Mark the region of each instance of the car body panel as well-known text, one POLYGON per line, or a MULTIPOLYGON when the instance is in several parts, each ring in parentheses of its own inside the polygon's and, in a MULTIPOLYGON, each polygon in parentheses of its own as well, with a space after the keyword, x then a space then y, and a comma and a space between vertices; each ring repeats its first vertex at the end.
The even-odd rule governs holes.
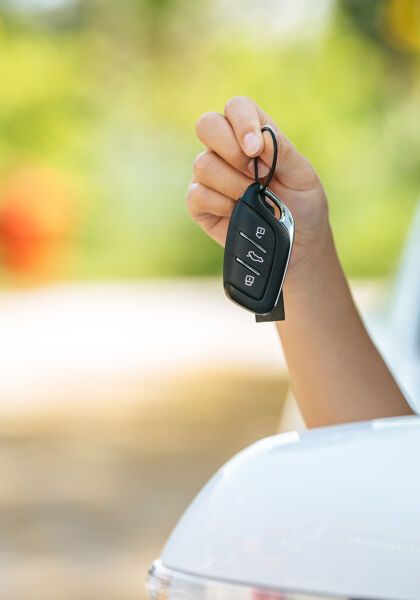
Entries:
POLYGON ((278 435, 257 442, 233 458, 210 480, 188 509, 169 539, 162 554, 162 563, 165 567, 205 578, 278 590, 283 589, 355 598, 387 600, 418 600, 420 592, 420 417, 403 417, 278 435))

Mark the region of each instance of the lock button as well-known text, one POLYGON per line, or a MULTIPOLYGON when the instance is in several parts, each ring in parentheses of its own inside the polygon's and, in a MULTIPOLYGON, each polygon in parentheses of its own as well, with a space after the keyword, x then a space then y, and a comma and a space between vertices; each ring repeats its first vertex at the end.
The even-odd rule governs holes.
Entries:
POLYGON ((254 210, 246 204, 242 203, 233 222, 234 228, 237 232, 240 232, 255 244, 263 248, 267 253, 272 255, 274 253, 275 245, 275 235, 273 230, 269 224, 254 210))

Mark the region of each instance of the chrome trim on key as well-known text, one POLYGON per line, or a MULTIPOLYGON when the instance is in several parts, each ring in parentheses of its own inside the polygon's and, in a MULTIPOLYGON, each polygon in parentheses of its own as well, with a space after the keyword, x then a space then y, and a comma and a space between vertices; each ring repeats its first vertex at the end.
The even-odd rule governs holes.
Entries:
POLYGON ((289 252, 281 284, 278 295, 276 301, 275 306, 277 306, 280 297, 289 263, 294 239, 295 228, 293 216, 288 208, 279 197, 276 196, 269 188, 265 188, 264 193, 267 197, 275 203, 278 208, 280 212, 280 216, 279 220, 286 228, 288 232, 290 241, 290 245, 289 252))
POLYGON ((241 259, 237 257, 235 257, 237 262, 238 262, 244 266, 248 269, 255 274, 259 276, 261 275, 258 271, 243 261, 241 259))
POLYGON ((239 231, 239 234, 245 239, 251 243, 264 253, 268 252, 261 246, 241 231, 239 231))

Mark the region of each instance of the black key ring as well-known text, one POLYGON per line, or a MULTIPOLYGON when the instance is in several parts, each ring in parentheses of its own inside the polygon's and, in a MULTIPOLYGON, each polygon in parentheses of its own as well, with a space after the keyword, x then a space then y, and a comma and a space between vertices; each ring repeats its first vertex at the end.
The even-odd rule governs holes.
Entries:
MULTIPOLYGON (((274 175, 277 162, 278 146, 276 136, 273 130, 268 124, 262 127, 261 131, 268 131, 271 135, 273 142, 273 158, 271 168, 266 182, 262 188, 262 192, 265 193, 265 191, 271 182, 274 175)), ((260 183, 259 181, 258 168, 258 156, 254 158, 254 167, 255 179, 256 183, 260 183)))

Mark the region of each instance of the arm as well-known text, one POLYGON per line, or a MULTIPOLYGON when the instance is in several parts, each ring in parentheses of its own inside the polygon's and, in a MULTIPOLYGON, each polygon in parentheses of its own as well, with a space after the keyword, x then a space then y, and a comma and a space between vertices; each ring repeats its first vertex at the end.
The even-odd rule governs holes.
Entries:
POLYGON ((206 232, 222 245, 225 241, 230 215, 237 199, 253 179, 253 157, 258 155, 260 175, 266 174, 272 158, 272 144, 270 134, 261 134, 261 126, 270 124, 277 136, 279 151, 275 177, 270 187, 289 207, 295 219, 295 242, 285 283, 286 322, 277 324, 289 368, 293 390, 307 425, 315 426, 411 413, 409 406, 368 335, 359 317, 337 257, 329 224, 327 199, 321 183, 310 162, 298 152, 273 121, 248 97, 235 97, 226 104, 224 115, 217 113, 206 113, 197 121, 197 133, 207 149, 195 159, 193 178, 187 194, 187 205, 192 216, 206 232))
POLYGON ((312 256, 298 274, 292 274, 285 286, 286 320, 276 324, 285 353, 294 393, 306 424, 311 427, 377 418, 411 414, 411 410, 395 381, 369 336, 358 314, 336 253, 331 233, 326 236, 322 257, 312 256))

